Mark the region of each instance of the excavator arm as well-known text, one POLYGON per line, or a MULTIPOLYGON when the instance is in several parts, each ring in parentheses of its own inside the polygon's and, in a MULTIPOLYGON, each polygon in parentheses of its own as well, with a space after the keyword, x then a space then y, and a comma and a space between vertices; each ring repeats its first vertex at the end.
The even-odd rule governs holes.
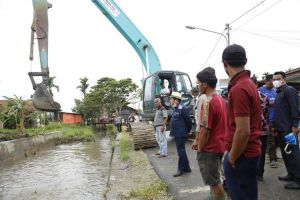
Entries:
POLYGON ((126 39, 131 45, 137 53, 141 60, 145 68, 145 70, 149 75, 161 70, 161 66, 157 55, 150 43, 119 7, 113 0, 92 0, 93 2, 102 12, 108 19, 126 39))
POLYGON ((36 39, 38 40, 39 54, 40 60, 41 72, 30 72, 28 73, 35 92, 32 96, 33 105, 39 110, 50 111, 56 111, 60 110, 60 104, 54 101, 53 98, 48 89, 50 83, 49 79, 48 56, 48 9, 53 6, 45 0, 32 0, 33 4, 33 12, 34 10, 33 18, 33 22, 31 28, 31 33, 30 54, 29 58, 32 62, 33 58, 34 37, 36 34, 36 39), (36 76, 42 76, 42 83, 36 84, 34 78, 36 76))

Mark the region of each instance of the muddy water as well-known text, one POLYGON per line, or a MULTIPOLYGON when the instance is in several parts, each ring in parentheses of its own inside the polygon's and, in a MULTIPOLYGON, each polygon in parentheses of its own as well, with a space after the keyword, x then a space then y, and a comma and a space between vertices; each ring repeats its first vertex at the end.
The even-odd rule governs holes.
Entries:
POLYGON ((47 200, 63 200, 68 199, 77 200, 87 200, 104 199, 102 195, 105 190, 109 168, 109 165, 111 153, 112 139, 106 137, 102 137, 93 142, 71 144, 55 146, 56 149, 46 150, 35 155, 14 163, 7 164, 0 169, 0 200, 32 200, 36 199, 47 200))

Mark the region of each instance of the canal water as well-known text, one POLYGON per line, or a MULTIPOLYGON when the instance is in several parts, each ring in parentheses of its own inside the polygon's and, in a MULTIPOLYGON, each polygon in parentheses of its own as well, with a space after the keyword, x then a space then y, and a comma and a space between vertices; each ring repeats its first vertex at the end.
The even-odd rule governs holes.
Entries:
POLYGON ((67 144, 57 146, 52 149, 39 152, 35 156, 31 156, 19 161, 1 166, 0 173, 0 200, 48 200, 63 200, 67 199, 78 200, 91 200, 104 199, 103 194, 106 188, 106 184, 108 176, 111 155, 112 139, 108 137, 100 137, 94 142, 90 142, 67 144))

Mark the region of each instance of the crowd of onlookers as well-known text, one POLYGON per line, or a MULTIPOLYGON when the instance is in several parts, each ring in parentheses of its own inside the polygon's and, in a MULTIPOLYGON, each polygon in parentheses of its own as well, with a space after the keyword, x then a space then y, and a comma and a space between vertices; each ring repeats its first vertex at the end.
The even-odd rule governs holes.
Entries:
MULTIPOLYGON (((194 115, 194 121, 196 125, 196 136, 191 148, 197 152, 197 159, 202 178, 205 184, 210 186, 210 199, 219 200, 227 198, 224 188, 225 183, 227 192, 232 200, 254 200, 258 199, 257 181, 263 181, 266 153, 270 160, 270 167, 274 168, 278 167, 276 148, 280 148, 287 173, 277 178, 281 181, 288 181, 284 188, 289 189, 300 189, 300 154, 298 138, 299 130, 299 110, 298 91, 286 83, 286 74, 280 70, 264 77, 264 86, 258 87, 256 78, 251 76, 251 71, 244 69, 247 62, 246 51, 242 46, 234 44, 225 48, 222 55, 223 66, 230 79, 226 95, 221 95, 216 92, 217 79, 214 68, 210 67, 205 68, 196 75, 197 81, 197 88, 193 88, 191 92, 194 98, 192 102, 194 115), (226 179, 221 179, 222 173, 226 179)), ((155 132, 159 148, 158 157, 167 157, 167 141, 165 133, 168 117, 170 120, 170 135, 174 137, 179 160, 177 170, 173 177, 180 176, 191 171, 188 158, 185 149, 185 144, 192 127, 192 119, 188 108, 181 104, 181 94, 173 91, 170 95, 170 104, 173 112, 169 115, 158 97, 154 102, 157 109, 154 121, 155 132)))

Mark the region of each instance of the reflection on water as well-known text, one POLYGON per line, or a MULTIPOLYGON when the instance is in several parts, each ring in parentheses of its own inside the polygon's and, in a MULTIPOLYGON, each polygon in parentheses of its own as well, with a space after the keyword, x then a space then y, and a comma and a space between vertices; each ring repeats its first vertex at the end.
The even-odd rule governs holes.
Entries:
POLYGON ((0 169, 0 200, 10 200, 14 199, 18 200, 23 199, 29 200, 36 199, 62 200, 67 199, 77 200, 103 199, 102 195, 105 188, 109 169, 109 165, 111 153, 111 144, 112 140, 106 137, 103 137, 93 142, 62 145, 55 147, 55 149, 42 152, 35 156, 29 157, 16 163, 7 165, 0 169))

